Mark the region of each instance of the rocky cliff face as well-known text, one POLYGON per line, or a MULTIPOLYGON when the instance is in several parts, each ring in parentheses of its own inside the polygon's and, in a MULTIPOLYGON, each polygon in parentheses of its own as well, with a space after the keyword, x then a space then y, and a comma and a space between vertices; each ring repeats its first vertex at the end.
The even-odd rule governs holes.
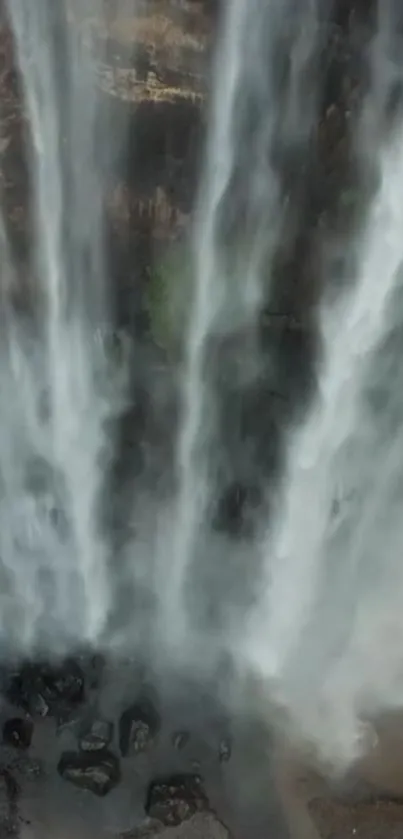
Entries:
MULTIPOLYGON (((136 15, 123 0, 100 0, 98 16, 87 12, 85 3, 73 5, 69 25, 75 28, 86 49, 94 54, 101 100, 100 122, 107 131, 112 124, 125 132, 125 145, 117 145, 105 198, 110 242, 109 254, 112 278, 119 290, 117 301, 121 312, 130 310, 133 317, 140 313, 142 296, 151 265, 164 244, 180 237, 187 226, 195 192, 197 167, 201 144, 208 61, 212 37, 214 6, 211 2, 148 0, 136 5, 136 15)), ((14 58, 12 40, 3 9, 0 20, 0 87, 2 103, 0 119, 0 175, 4 198, 6 223, 17 261, 23 265, 28 258, 30 239, 29 203, 29 181, 26 163, 26 137, 24 112, 14 58)))
MULTIPOLYGON (((217 0, 140 0, 134 6, 125 0, 99 0, 99 15, 93 13, 94 3, 72 1, 69 23, 95 58, 101 105, 100 131, 116 131, 118 139, 112 161, 108 160, 105 197, 108 270, 119 326, 129 329, 158 365, 170 368, 172 343, 171 324, 167 322, 166 289, 186 270, 186 242, 195 195, 206 126, 206 112, 210 83, 211 57, 221 3, 217 0), (126 141, 119 145, 120 132, 126 141)), ((222 445, 224 484, 218 504, 217 522, 236 533, 262 498, 262 490, 280 464, 284 429, 312 390, 317 349, 316 302, 324 279, 342 278, 346 260, 346 236, 359 218, 365 197, 354 157, 352 139, 356 116, 366 84, 366 48, 372 29, 371 4, 356 0, 339 0, 332 4, 332 20, 324 22, 318 33, 319 112, 307 159, 278 141, 273 143, 272 156, 287 203, 283 233, 270 272, 270 295, 263 305, 258 329, 263 375, 246 394, 223 384, 222 445), (245 437, 252 441, 248 463, 238 468, 237 454, 245 437), (331 244, 325 257, 319 245, 325 238, 331 244)), ((0 115, 0 176, 3 187, 7 229, 18 264, 17 294, 24 305, 29 287, 30 216, 29 211, 29 178, 25 160, 26 128, 9 30, 3 18, 0 33, 2 111, 0 115)), ((141 468, 138 440, 146 427, 155 429, 158 438, 166 436, 160 417, 175 416, 175 405, 153 418, 148 391, 141 384, 135 418, 131 412, 123 421, 121 461, 129 472, 128 444, 137 468, 141 468)), ((243 338, 236 334, 217 348, 217 367, 243 338)), ((283 49, 285 57, 289 51, 286 37, 283 49)))
MULTIPOLYGON (((128 141, 117 152, 110 170, 106 197, 112 286, 118 290, 117 301, 121 321, 133 318, 141 334, 149 329, 145 290, 156 265, 160 262, 168 244, 185 238, 194 201, 203 139, 211 62, 220 0, 146 0, 136 3, 136 10, 125 0, 99 0, 99 15, 93 13, 94 4, 72 2, 69 22, 95 57, 105 127, 121 126, 128 141)), ((338 214, 341 225, 354 211, 357 199, 349 142, 350 128, 362 88, 362 65, 365 31, 369 26, 368 4, 339 0, 334 5, 334 23, 324 35, 322 69, 324 76, 322 103, 312 161, 305 166, 281 153, 277 163, 285 192, 303 209, 304 225, 295 231, 294 244, 287 235, 285 256, 281 248, 278 256, 279 294, 277 308, 295 322, 295 301, 304 303, 316 292, 308 243, 318 226, 332 226, 338 214), (298 266, 299 293, 295 296, 294 263, 298 266), (284 272, 291 280, 284 283, 284 272), (301 257, 305 266, 301 271, 301 257)), ((29 252, 29 187, 24 144, 26 140, 24 114, 13 56, 13 47, 4 11, 0 20, 0 88, 2 99, 0 119, 0 172, 9 234, 19 262, 24 266, 29 252)))

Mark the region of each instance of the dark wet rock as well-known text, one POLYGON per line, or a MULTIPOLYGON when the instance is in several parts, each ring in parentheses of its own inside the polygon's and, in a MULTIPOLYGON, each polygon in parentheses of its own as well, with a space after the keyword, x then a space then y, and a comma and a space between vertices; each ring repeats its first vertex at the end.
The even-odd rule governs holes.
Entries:
POLYGON ((3 726, 3 742, 7 745, 20 749, 28 749, 31 744, 33 732, 33 725, 32 720, 24 718, 13 718, 6 721, 3 726))
POLYGON ((173 733, 172 738, 172 743, 175 750, 180 751, 186 747, 189 742, 190 738, 190 733, 187 731, 178 731, 173 733))
POLYGON ((196 775, 177 775, 153 782, 149 787, 145 809, 149 817, 158 820, 167 826, 176 826, 189 819, 197 813, 208 810, 208 801, 203 789, 200 777, 196 775))
POLYGON ((90 791, 96 795, 103 797, 117 785, 120 779, 120 771, 119 762, 115 755, 109 751, 105 750, 101 752, 64 752, 58 764, 58 771, 62 778, 78 787, 90 791))
POLYGON ((48 695, 50 700, 58 701, 62 700, 70 704, 76 704, 81 702, 84 697, 84 676, 82 670, 76 662, 69 660, 64 663, 60 668, 48 668, 43 670, 42 678, 48 695))
POLYGON ((26 664, 15 674, 11 678, 6 692, 8 700, 34 715, 44 716, 49 713, 56 715, 61 707, 70 707, 81 703, 84 698, 84 675, 79 665, 74 661, 70 659, 57 666, 52 666, 45 664, 26 664))
POLYGON ((119 723, 119 743, 122 756, 126 757, 136 755, 150 749, 154 743, 159 733, 161 725, 161 721, 160 716, 154 705, 148 697, 144 697, 135 703, 122 714, 119 723))
POLYGON ((226 738, 221 740, 219 747, 219 759, 220 763, 224 763, 229 761, 231 757, 232 751, 232 745, 230 739, 226 738))
POLYGON ((113 723, 109 721, 101 719, 95 719, 84 728, 80 736, 79 742, 79 746, 82 751, 89 752, 98 752, 106 748, 110 743, 113 737, 113 723))

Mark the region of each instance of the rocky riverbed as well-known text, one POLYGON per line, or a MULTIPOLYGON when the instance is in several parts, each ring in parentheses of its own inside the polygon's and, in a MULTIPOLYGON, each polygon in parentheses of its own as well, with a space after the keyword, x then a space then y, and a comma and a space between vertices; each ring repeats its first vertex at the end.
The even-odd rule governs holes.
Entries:
POLYGON ((56 664, 33 662, 3 668, 1 703, 2 744, 0 750, 0 835, 34 837, 75 835, 81 837, 121 836, 144 837, 227 839, 231 836, 263 839, 269 829, 279 838, 288 836, 271 779, 270 753, 251 721, 234 724, 212 690, 177 675, 155 680, 134 662, 110 661, 97 656, 84 656, 56 664))
POLYGON ((109 837, 116 839, 268 839, 400 839, 403 827, 403 722, 400 716, 378 721, 372 750, 345 777, 331 780, 308 761, 282 744, 252 718, 232 719, 212 689, 173 673, 159 679, 132 661, 119 661, 88 655, 57 663, 30 662, 2 668, 1 690, 0 803, 0 836, 17 836, 29 839, 76 836, 82 839, 109 837))

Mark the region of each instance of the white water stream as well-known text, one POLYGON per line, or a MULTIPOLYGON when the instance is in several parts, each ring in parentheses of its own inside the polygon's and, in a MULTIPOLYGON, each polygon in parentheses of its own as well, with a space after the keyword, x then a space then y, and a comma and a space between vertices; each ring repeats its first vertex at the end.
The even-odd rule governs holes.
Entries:
MULTIPOLYGON (((3 580, 1 596, 2 635, 18 649, 28 650, 38 642, 55 650, 82 640, 97 640, 107 619, 109 600, 107 549, 99 524, 97 507, 102 483, 106 442, 103 424, 114 409, 117 392, 111 394, 101 332, 107 314, 105 294, 101 186, 94 161, 98 141, 96 123, 98 101, 91 70, 81 49, 78 34, 67 22, 67 4, 39 0, 33 4, 14 0, 8 5, 32 141, 31 165, 33 192, 32 217, 35 234, 35 293, 38 303, 37 323, 30 331, 13 313, 5 300, 0 369, 1 410, 0 433, 0 547, 3 580)), ((9 269, 7 252, 3 251, 2 272, 5 279, 9 269)))
MULTIPOLYGON (((292 432, 276 514, 262 545, 266 573, 244 645, 246 658, 266 685, 272 699, 286 709, 298 734, 317 744, 320 752, 343 767, 368 747, 367 723, 375 714, 403 707, 403 677, 401 653, 403 634, 401 599, 403 588, 402 542, 403 530, 401 511, 403 470, 402 452, 403 402, 401 397, 403 220, 403 128, 400 116, 390 137, 374 150, 379 159, 380 185, 372 201, 366 226, 356 243, 357 272, 346 295, 330 306, 324 300, 320 320, 324 351, 319 373, 318 393, 302 427, 292 432)), ((381 30, 374 54, 376 71, 382 66, 387 74, 393 29, 381 30)), ((380 120, 379 106, 387 88, 377 76, 365 112, 371 109, 380 120)), ((371 144, 374 138, 360 135, 361 144, 371 144)))
MULTIPOLYGON (((296 13, 293 2, 278 0, 233 0, 225 4, 223 30, 217 53, 214 75, 215 84, 210 117, 205 164, 201 174, 201 186, 194 228, 193 255, 194 292, 188 327, 182 389, 182 418, 177 447, 178 488, 170 523, 172 533, 168 575, 164 583, 159 615, 166 636, 180 655, 187 647, 194 625, 186 600, 186 589, 193 563, 203 561, 203 553, 209 549, 209 517, 216 487, 214 482, 216 433, 216 395, 212 387, 209 354, 210 343, 231 330, 254 329, 262 300, 267 293, 267 279, 281 223, 283 208, 277 174, 271 162, 274 138, 280 122, 283 142, 308 139, 316 112, 316 91, 307 81, 317 41, 317 5, 315 0, 303 0, 296 13), (241 243, 232 240, 231 246, 237 257, 228 268, 221 228, 240 199, 231 187, 240 170, 244 210, 241 243), (283 102, 278 101, 276 71, 273 59, 277 41, 289 33, 292 24, 298 24, 292 43, 292 54, 283 102), (250 133, 251 121, 255 129, 250 133)), ((244 376, 256 374, 258 367, 257 348, 254 343, 242 360, 244 376)), ((166 544, 164 539, 162 561, 166 562, 166 544)))

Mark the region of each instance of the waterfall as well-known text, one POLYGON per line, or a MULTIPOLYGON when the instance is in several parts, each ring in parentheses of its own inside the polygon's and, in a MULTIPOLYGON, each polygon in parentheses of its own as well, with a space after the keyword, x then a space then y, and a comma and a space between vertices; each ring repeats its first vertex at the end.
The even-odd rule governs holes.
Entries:
MULTIPOLYGON (((32 191, 34 317, 21 319, 4 293, 2 309, 3 332, 0 371, 1 409, 0 477, 0 552, 2 563, 2 638, 22 652, 40 645, 57 651, 78 642, 98 639, 108 615, 109 604, 107 544, 100 528, 98 507, 107 447, 104 424, 115 408, 118 393, 111 390, 102 334, 108 321, 103 239, 102 185, 96 160, 101 141, 97 132, 98 100, 91 67, 81 45, 76 23, 68 19, 68 4, 39 0, 34 4, 13 0, 9 4, 9 14, 30 131, 32 191)), ((7 250, 3 249, 2 273, 5 278, 9 265, 7 250)))
MULTIPOLYGON (((270 281, 270 266, 280 229, 283 211, 278 176, 272 162, 273 145, 278 132, 284 144, 307 143, 316 113, 316 88, 309 85, 309 66, 313 59, 317 40, 317 9, 315 0, 306 0, 296 9, 293 2, 236 0, 225 3, 223 24, 214 71, 215 82, 205 157, 193 234, 193 298, 189 320, 182 379, 182 416, 176 450, 177 492, 171 516, 171 542, 168 573, 164 581, 159 618, 178 654, 183 655, 195 626, 187 602, 186 591, 191 584, 192 567, 203 562, 205 554, 210 550, 211 508, 216 490, 214 475, 217 457, 216 403, 220 398, 214 387, 214 357, 210 348, 232 330, 249 330, 252 338, 240 362, 244 377, 256 375, 259 363, 255 334, 257 318, 270 281), (278 41, 292 31, 293 23, 297 32, 291 40, 292 54, 283 101, 279 102, 277 70, 274 59, 278 41)), ((163 550, 166 563, 166 545, 164 540, 163 550)))
POLYGON ((368 129, 368 113, 372 114, 372 134, 359 133, 360 151, 376 153, 379 166, 379 186, 371 202, 366 223, 355 244, 357 269, 347 292, 330 305, 325 294, 319 315, 323 346, 317 393, 305 422, 291 433, 277 511, 262 545, 265 573, 257 607, 250 620, 244 651, 273 699, 286 709, 297 732, 317 744, 322 755, 345 767, 368 746, 366 722, 379 712, 401 707, 403 696, 400 653, 403 628, 400 605, 402 586, 401 540, 402 446, 402 404, 399 392, 402 318, 403 130, 400 113, 387 139, 380 139, 377 131, 391 78, 401 77, 401 63, 391 60, 394 30, 388 15, 373 50, 374 81, 363 116, 363 125, 368 129))
MULTIPOLYGON (((102 162, 120 126, 101 126, 95 63, 80 33, 79 4, 65 0, 9 0, 7 5, 26 117, 32 239, 26 301, 21 312, 12 293, 22 280, 7 233, 6 212, 0 219, 1 277, 0 300, 0 648, 23 654, 67 652, 86 642, 116 650, 141 649, 143 654, 212 673, 221 655, 229 655, 243 674, 257 676, 268 702, 280 705, 296 735, 313 741, 332 760, 347 765, 362 749, 362 725, 377 712, 403 705, 403 680, 400 669, 402 572, 400 511, 403 498, 401 367, 402 323, 403 140, 401 111, 402 68, 392 0, 380 9, 378 35, 372 49, 372 76, 356 139, 356 152, 363 165, 375 160, 379 177, 362 226, 347 237, 356 265, 347 288, 330 300, 325 277, 315 278, 321 348, 315 393, 300 424, 285 428, 285 463, 277 486, 267 476, 268 507, 262 502, 258 527, 242 542, 215 528, 215 512, 225 480, 222 419, 228 381, 237 395, 266 386, 260 323, 272 298, 276 259, 301 228, 292 180, 306 188, 325 94, 319 72, 331 5, 322 0, 228 0, 224 3, 208 115, 207 138, 190 238, 189 309, 185 307, 186 335, 167 378, 178 386, 179 418, 174 430, 172 496, 168 499, 141 474, 139 500, 120 555, 101 513, 115 444, 110 428, 124 405, 126 379, 113 365, 104 340, 115 322, 108 287, 103 204, 106 190, 102 162), (244 581, 249 592, 235 603, 244 581), (228 345, 231 364, 222 363, 228 345)), ((158 84, 142 54, 143 88, 158 84)), ((319 220, 315 216, 315 246, 326 253, 319 220)), ((152 403, 154 379, 142 373, 152 403)), ((130 67, 121 86, 134 84, 130 67)), ((158 38, 163 39, 165 22, 158 21, 158 38)), ((147 351, 133 359, 139 370, 147 351)), ((87 14, 100 10, 88 0, 87 14)), ((239 447, 246 450, 251 442, 240 438, 239 447)))

